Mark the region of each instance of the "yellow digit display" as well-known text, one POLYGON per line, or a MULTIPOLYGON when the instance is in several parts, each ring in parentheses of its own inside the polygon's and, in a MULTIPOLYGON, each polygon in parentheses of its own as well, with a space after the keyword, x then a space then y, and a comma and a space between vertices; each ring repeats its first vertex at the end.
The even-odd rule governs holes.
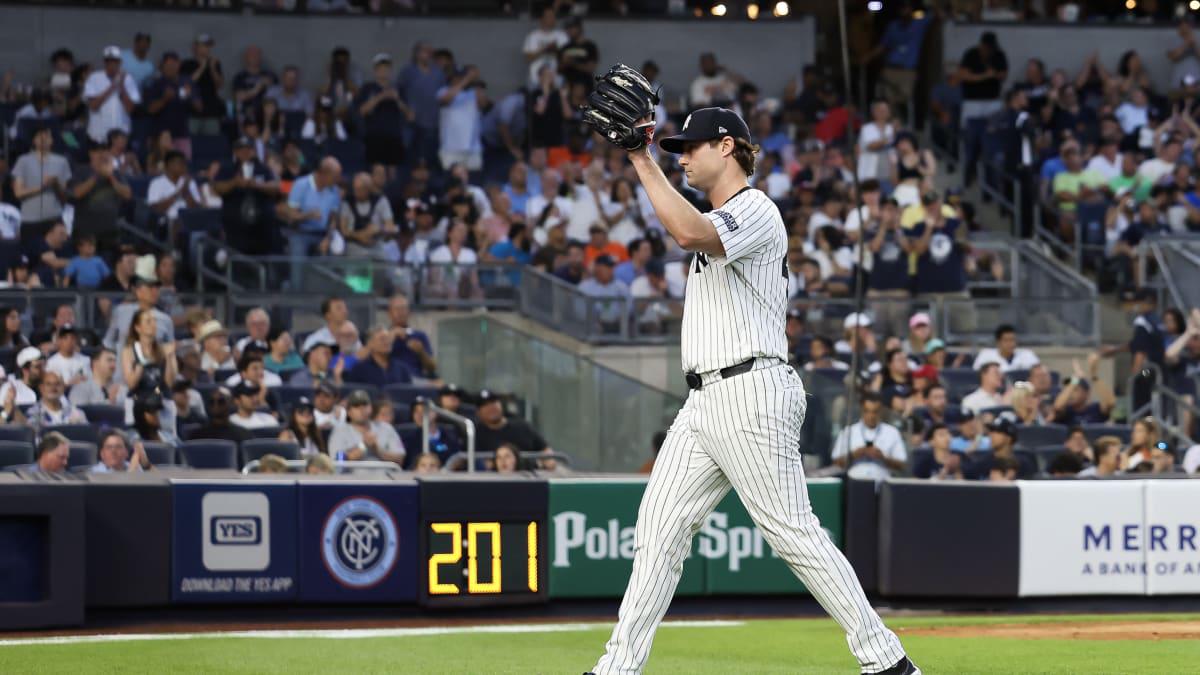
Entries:
POLYGON ((447 553, 438 553, 430 556, 428 574, 429 594, 434 595, 440 595, 457 594, 461 591, 455 583, 439 583, 438 578, 438 567, 444 564, 456 564, 461 560, 462 550, 461 540, 462 528, 461 523, 431 523, 431 531, 436 534, 445 534, 451 536, 452 550, 447 553))
POLYGON ((527 569, 528 587, 531 592, 538 593, 538 579, 537 556, 538 551, 537 540, 537 521, 532 521, 528 523, 527 532, 527 552, 528 562, 527 569))
POLYGON ((470 522, 468 526, 468 592, 472 594, 501 593, 502 589, 501 572, 501 538, 499 522, 470 522), (482 533, 491 536, 491 582, 482 583, 478 579, 478 569, 477 550, 478 538, 482 533))

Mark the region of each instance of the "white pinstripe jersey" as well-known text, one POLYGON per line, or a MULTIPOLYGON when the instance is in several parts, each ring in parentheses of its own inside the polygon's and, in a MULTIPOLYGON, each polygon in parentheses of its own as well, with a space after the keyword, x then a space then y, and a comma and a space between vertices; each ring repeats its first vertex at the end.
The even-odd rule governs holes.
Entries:
POLYGON ((787 234, 779 210, 767 195, 759 190, 746 187, 705 216, 713 223, 725 249, 723 259, 697 252, 692 263, 686 286, 681 349, 683 371, 703 373, 732 366, 754 357, 776 357, 787 362, 785 327, 788 281, 786 271, 787 234))

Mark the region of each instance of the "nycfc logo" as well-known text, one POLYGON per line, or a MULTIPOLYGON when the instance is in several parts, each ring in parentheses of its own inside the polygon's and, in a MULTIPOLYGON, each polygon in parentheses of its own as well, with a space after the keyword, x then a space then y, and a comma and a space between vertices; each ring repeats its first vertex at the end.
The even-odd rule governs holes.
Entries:
POLYGON ((393 568, 398 554, 398 529, 390 513, 380 502, 368 497, 353 497, 343 501, 334 508, 326 519, 322 532, 322 557, 329 572, 343 585, 356 589, 371 587, 383 580, 393 568))

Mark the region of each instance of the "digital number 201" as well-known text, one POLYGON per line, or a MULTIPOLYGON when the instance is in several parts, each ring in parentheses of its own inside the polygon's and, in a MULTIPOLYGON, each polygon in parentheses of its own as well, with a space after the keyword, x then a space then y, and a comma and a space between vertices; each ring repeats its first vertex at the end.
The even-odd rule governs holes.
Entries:
MULTIPOLYGON (((501 529, 499 522, 468 522, 466 540, 468 563, 467 590, 469 594, 497 594, 502 592, 502 573, 501 529), (490 581, 482 583, 479 579, 478 543, 480 536, 489 536, 491 542, 490 581)), ((428 581, 430 595, 447 595, 460 593, 459 585, 452 583, 442 583, 438 581, 438 572, 441 565, 458 565, 462 558, 463 535, 462 530, 463 524, 458 522, 430 523, 431 531, 435 534, 449 535, 452 549, 448 552, 432 554, 429 558, 428 581)), ((537 552, 537 521, 530 521, 526 527, 527 549, 527 587, 530 592, 538 592, 537 552)))

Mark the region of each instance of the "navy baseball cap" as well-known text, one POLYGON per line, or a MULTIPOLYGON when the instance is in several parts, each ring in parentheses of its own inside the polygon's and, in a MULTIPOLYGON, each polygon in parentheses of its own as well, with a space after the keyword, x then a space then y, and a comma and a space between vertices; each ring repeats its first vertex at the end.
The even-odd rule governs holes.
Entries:
POLYGON ((659 147, 664 151, 675 154, 682 154, 685 143, 697 141, 706 141, 729 136, 735 139, 741 138, 751 142, 750 132, 744 120, 734 112, 724 108, 710 107, 696 110, 686 118, 680 134, 659 139, 659 147))

